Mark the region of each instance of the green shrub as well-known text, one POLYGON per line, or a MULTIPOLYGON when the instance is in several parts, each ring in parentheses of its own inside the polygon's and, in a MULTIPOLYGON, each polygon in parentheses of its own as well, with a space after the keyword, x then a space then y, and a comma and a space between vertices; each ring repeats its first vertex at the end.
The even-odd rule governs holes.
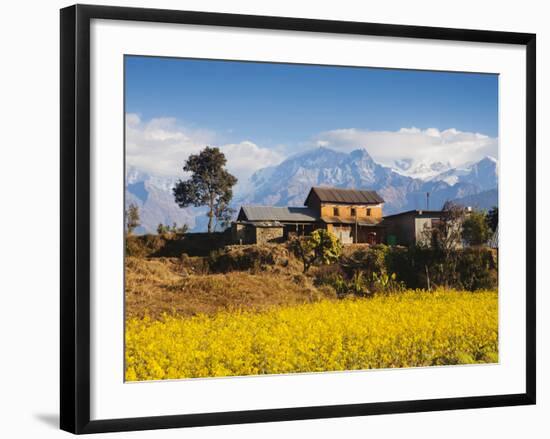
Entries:
POLYGON ((474 211, 464 220, 462 227, 462 237, 469 245, 481 245, 487 242, 490 236, 489 220, 487 220, 487 216, 484 212, 474 211))
POLYGON ((371 291, 375 293, 389 293, 400 292, 405 291, 406 288, 404 282, 398 281, 396 273, 389 275, 385 273, 378 274, 376 273, 372 273, 370 284, 371 291))
POLYGON ((323 229, 317 229, 309 236, 296 238, 289 243, 289 247, 294 254, 302 260, 303 264, 303 272, 306 273, 312 265, 332 264, 338 261, 342 253, 342 245, 339 239, 331 233, 323 229))
POLYGON ((355 251, 352 255, 343 262, 343 264, 349 266, 353 271, 359 269, 365 272, 369 278, 374 273, 387 273, 387 259, 390 248, 382 243, 377 245, 373 245, 366 249, 363 248, 355 251))
POLYGON ((496 288, 498 284, 498 276, 496 256, 491 249, 480 247, 475 247, 463 249, 457 249, 447 253, 447 259, 445 253, 429 247, 411 247, 407 249, 392 249, 387 256, 387 272, 396 273, 397 277, 404 282, 408 288, 434 289, 440 286, 469 290, 490 289, 496 288))
POLYGON ((439 287, 473 290, 497 288, 498 268, 497 253, 490 249, 482 247, 474 247, 443 252, 439 249, 425 246, 397 247, 388 247, 381 244, 370 248, 357 250, 350 256, 341 260, 341 267, 347 279, 351 279, 356 271, 362 271, 366 276, 370 289, 375 291, 398 290, 403 286, 413 289, 434 289, 439 287), (391 278, 395 273, 395 279, 391 278))
POLYGON ((493 289, 498 286, 498 278, 495 260, 491 251, 487 249, 467 248, 461 252, 457 268, 459 272, 461 287, 467 290, 493 289))

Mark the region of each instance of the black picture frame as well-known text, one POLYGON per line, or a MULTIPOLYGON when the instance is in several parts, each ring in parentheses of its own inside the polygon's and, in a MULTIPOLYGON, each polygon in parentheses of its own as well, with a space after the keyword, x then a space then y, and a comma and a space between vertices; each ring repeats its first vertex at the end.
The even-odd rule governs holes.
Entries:
POLYGON ((60 241, 61 257, 60 388, 60 428, 77 434, 166 428, 281 421, 397 413, 536 404, 536 323, 535 318, 536 196, 535 177, 536 115, 536 34, 351 22, 184 11, 102 6, 76 5, 62 9, 60 13, 61 157, 61 206, 60 241), (212 413, 188 414, 120 419, 90 420, 90 155, 90 23, 92 19, 120 20, 314 32, 509 44, 526 46, 526 155, 527 159, 526 232, 526 392, 516 394, 389 402, 212 413))

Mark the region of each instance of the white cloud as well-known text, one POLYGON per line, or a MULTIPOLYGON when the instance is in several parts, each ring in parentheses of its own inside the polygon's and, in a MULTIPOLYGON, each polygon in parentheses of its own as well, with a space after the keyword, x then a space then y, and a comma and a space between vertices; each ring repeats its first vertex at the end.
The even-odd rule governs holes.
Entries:
POLYGON ((241 181, 246 180, 253 172, 264 167, 276 164, 283 160, 283 156, 274 150, 263 148, 249 141, 229 144, 218 144, 218 135, 211 131, 183 127, 173 118, 155 118, 145 122, 136 114, 131 113, 126 115, 126 160, 128 165, 150 174, 171 177, 183 177, 182 168, 189 155, 197 153, 206 146, 218 146, 224 153, 227 159, 227 168, 241 181))
POLYGON ((440 161, 454 166, 458 166, 489 156, 498 157, 498 138, 494 138, 478 133, 462 132, 452 128, 441 131, 435 128, 429 128, 424 130, 414 127, 409 128, 402 128, 398 131, 370 131, 353 128, 332 130, 321 133, 315 138, 313 144, 347 152, 360 148, 365 148, 375 160, 390 167, 397 160, 410 160, 414 162, 433 162, 440 161))
MULTIPOLYGON (((182 126, 175 118, 156 118, 146 121, 142 120, 138 114, 126 114, 126 160, 128 165, 153 175, 165 177, 183 177, 182 168, 189 155, 197 153, 206 146, 218 146, 227 157, 227 169, 239 179, 238 191, 253 173, 262 168, 275 165, 284 160, 287 154, 296 152, 281 147, 273 148, 264 148, 248 140, 244 140, 236 143, 222 143, 218 134, 212 131, 182 126)), ((479 133, 462 132, 452 128, 441 131, 435 128, 422 129, 411 127, 393 131, 370 131, 353 128, 324 131, 302 146, 308 148, 321 146, 347 152, 360 148, 365 148, 377 162, 390 166, 394 165, 397 160, 410 162, 412 168, 423 163, 433 163, 439 161, 454 167, 478 160, 487 155, 498 157, 498 140, 479 133)))
POLYGON ((243 180, 249 177, 257 170, 262 168, 280 163, 284 158, 281 154, 271 149, 262 148, 249 141, 244 141, 237 144, 228 144, 220 146, 221 151, 224 153, 227 159, 227 166, 228 170, 238 176, 243 180))

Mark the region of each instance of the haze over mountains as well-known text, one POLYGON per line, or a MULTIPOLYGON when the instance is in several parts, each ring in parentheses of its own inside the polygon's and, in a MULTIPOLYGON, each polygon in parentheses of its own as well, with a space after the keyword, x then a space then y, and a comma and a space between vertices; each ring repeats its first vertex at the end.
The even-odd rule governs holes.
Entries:
MULTIPOLYGON (((498 204, 498 161, 489 156, 475 163, 455 168, 444 162, 424 162, 416 163, 410 160, 396 161, 393 167, 384 166, 374 161, 366 149, 356 149, 349 153, 337 151, 324 147, 320 147, 289 157, 278 165, 261 169, 252 175, 248 182, 242 182, 240 192, 234 194, 233 206, 237 209, 243 204, 283 206, 302 206, 311 186, 329 186, 376 190, 385 200, 384 213, 389 214, 412 209, 423 209, 427 208, 426 193, 430 193, 430 209, 440 209, 445 201, 452 200, 480 208, 489 208, 498 204)), ((133 202, 139 205, 142 225, 138 232, 154 232, 158 224, 187 223, 192 231, 204 231, 206 222, 205 208, 191 208, 181 209, 175 204, 171 189, 177 179, 156 176, 138 171, 130 167, 127 171, 126 204, 133 202)))

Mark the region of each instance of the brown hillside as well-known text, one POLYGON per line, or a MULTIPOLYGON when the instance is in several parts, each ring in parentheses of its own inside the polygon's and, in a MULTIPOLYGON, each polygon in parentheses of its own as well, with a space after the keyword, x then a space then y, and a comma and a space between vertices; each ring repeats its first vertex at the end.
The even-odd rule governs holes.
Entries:
POLYGON ((142 317, 146 315, 156 319, 163 314, 190 316, 200 313, 211 314, 221 310, 236 309, 263 310, 276 305, 290 305, 314 302, 324 298, 335 297, 331 289, 315 289, 310 279, 300 274, 282 274, 275 271, 264 271, 254 274, 250 272, 238 271, 226 273, 204 274, 190 274, 189 261, 172 258, 158 258, 150 259, 126 257, 126 317, 142 317))

